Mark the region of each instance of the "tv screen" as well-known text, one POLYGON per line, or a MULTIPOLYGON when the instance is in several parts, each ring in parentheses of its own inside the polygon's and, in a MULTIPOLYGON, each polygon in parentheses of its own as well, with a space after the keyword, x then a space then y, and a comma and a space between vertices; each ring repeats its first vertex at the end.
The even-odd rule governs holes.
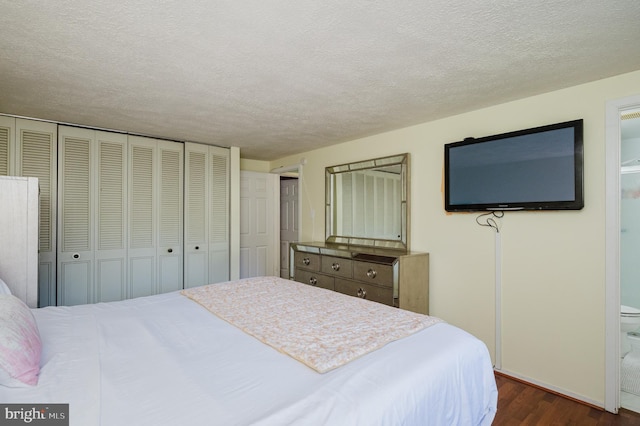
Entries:
POLYGON ((475 139, 471 138, 445 145, 445 211, 524 210, 577 210, 583 208, 583 119, 475 139))

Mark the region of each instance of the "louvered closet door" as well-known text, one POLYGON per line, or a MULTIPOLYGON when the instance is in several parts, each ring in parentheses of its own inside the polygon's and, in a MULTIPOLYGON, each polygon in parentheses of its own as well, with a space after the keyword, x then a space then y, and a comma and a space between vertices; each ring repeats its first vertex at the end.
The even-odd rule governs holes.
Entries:
POLYGON ((158 141, 159 167, 159 203, 157 207, 159 227, 157 231, 158 239, 158 248, 157 253, 159 265, 158 274, 158 292, 162 293, 182 289, 183 285, 183 166, 184 144, 167 141, 158 141))
POLYGON ((156 141, 138 137, 129 137, 129 188, 128 192, 129 206, 128 216, 129 238, 128 252, 129 256, 129 277, 130 297, 136 297, 156 294, 156 236, 157 220, 154 207, 157 199, 155 180, 157 173, 155 169, 156 141))
POLYGON ((59 188, 58 201, 59 211, 58 226, 60 239, 58 246, 58 305, 72 305, 90 303, 96 299, 93 283, 94 231, 95 227, 93 204, 94 192, 91 177, 94 172, 92 161, 95 146, 93 142, 94 132, 90 130, 59 126, 59 157, 58 174, 59 188))
POLYGON ((185 143, 185 174, 186 178, 185 191, 185 287, 192 287, 229 280, 230 244, 229 232, 230 154, 229 149, 192 143, 185 143))
POLYGON ((209 283, 209 244, 208 240, 209 194, 209 154, 208 146, 194 143, 185 143, 185 247, 184 284, 185 288, 201 286, 209 283))
POLYGON ((183 225, 182 213, 183 161, 184 148, 181 143, 129 136, 129 211, 128 215, 129 237, 129 286, 131 290, 130 297, 136 297, 181 289, 183 284, 183 259, 182 241, 183 225))
POLYGON ((126 196, 127 186, 126 177, 127 135, 103 132, 96 132, 95 139, 97 162, 94 175, 95 181, 96 222, 95 233, 95 276, 96 302, 105 302, 121 300, 128 298, 127 277, 126 222, 126 196))
POLYGON ((15 118, 11 117, 0 116, 0 176, 9 176, 14 175, 11 158, 13 158, 11 154, 14 146, 15 146, 15 118))
POLYGON ((229 215, 230 209, 230 150, 225 148, 209 147, 210 165, 210 175, 209 242, 209 282, 214 283, 230 280, 230 240, 229 227, 230 219, 229 215))
POLYGON ((56 254, 57 234, 56 230, 57 210, 57 124, 51 123, 20 119, 16 119, 16 171, 18 176, 37 177, 39 184, 39 264, 38 271, 39 303, 40 307, 56 305, 56 254))

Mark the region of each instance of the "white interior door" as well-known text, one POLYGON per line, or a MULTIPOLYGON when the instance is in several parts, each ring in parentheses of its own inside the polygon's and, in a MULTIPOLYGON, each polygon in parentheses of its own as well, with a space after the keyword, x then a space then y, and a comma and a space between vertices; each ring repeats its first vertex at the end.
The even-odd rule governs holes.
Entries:
POLYGON ((280 277, 290 279, 289 266, 290 243, 298 241, 299 230, 298 217, 298 184, 299 182, 297 178, 281 178, 280 181, 280 277))
POLYGON ((279 204, 276 202, 279 190, 279 176, 274 174, 242 171, 240 178, 240 278, 245 278, 257 276, 271 276, 279 274, 279 268, 277 264, 279 253, 277 225, 273 218, 278 217, 279 204))

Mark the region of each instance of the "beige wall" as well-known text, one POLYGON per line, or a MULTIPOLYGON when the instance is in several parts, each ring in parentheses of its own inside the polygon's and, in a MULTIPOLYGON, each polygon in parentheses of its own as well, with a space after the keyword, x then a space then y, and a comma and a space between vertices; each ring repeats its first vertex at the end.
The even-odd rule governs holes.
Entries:
POLYGON ((266 173, 270 172, 271 168, 269 162, 257 160, 244 159, 240 158, 240 170, 245 171, 250 171, 266 173))
POLYGON ((494 296, 495 234, 491 229, 476 225, 475 214, 448 214, 444 211, 442 189, 443 145, 470 136, 479 137, 580 118, 584 118, 585 208, 580 211, 550 212, 510 212, 501 220, 503 305, 502 314, 502 370, 597 404, 604 404, 605 248, 605 107, 607 101, 640 93, 640 71, 553 92, 304 153, 272 162, 272 166, 296 163, 302 155, 309 161, 303 168, 302 215, 302 240, 324 240, 324 168, 331 165, 406 152, 411 153, 411 250, 430 252, 430 312, 470 332, 485 341, 495 361, 495 307, 494 296))

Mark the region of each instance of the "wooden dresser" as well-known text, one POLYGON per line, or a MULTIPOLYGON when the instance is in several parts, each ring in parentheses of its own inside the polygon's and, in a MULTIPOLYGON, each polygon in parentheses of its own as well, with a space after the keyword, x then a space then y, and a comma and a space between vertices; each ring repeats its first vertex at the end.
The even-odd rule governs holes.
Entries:
POLYGON ((311 243, 291 243, 291 279, 303 283, 374 301, 419 313, 428 314, 429 300, 429 268, 428 253, 419 253, 385 249, 338 245, 321 242, 311 243))

